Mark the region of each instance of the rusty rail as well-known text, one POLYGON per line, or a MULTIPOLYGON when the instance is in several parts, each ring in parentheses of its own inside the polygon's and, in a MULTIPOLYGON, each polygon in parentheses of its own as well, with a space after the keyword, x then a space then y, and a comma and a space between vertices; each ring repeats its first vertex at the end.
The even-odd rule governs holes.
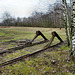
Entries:
POLYGON ((52 34, 52 36, 49 42, 45 47, 44 45, 44 48, 49 47, 52 43, 55 37, 59 38, 57 39, 60 40, 60 43, 64 42, 63 41, 58 34, 54 31, 50 34, 52 34))
POLYGON ((11 49, 1 51, 0 54, 1 55, 5 53, 12 53, 14 51, 22 49, 28 47, 36 45, 45 43, 49 41, 40 31, 36 31, 36 35, 35 36, 32 40, 33 41, 30 41, 21 46, 13 47, 15 48, 9 48, 11 49), (39 36, 41 35, 43 37, 44 41, 36 42, 38 43, 33 43, 34 40, 39 36))
MULTIPOLYGON (((38 50, 34 52, 21 56, 10 60, 2 63, 1 62, 0 67, 13 63, 23 59, 33 55, 45 50, 49 48, 55 47, 61 44, 62 43, 63 43, 62 39, 60 38, 58 34, 54 31, 53 33, 52 31, 52 37, 47 47, 46 45, 45 48, 40 50, 38 50), (55 36, 60 40, 60 43, 56 44, 52 46, 50 46, 55 36)), ((35 36, 33 40, 34 40, 36 36, 35 36)))
POLYGON ((36 35, 35 36, 31 42, 32 43, 40 34, 42 36, 44 40, 48 40, 40 31, 36 31, 36 35))
POLYGON ((40 52, 44 51, 49 48, 55 47, 63 43, 63 42, 56 44, 52 46, 39 50, 32 53, 21 56, 7 61, 0 64, 0 67, 11 64, 18 61, 26 58, 36 54, 40 52))
POLYGON ((20 50, 24 48, 33 46, 41 44, 48 42, 48 40, 44 41, 42 41, 35 43, 28 45, 19 46, 14 48, 11 48, 7 50, 1 51, 0 54, 1 55, 5 53, 12 53, 13 51, 20 50))

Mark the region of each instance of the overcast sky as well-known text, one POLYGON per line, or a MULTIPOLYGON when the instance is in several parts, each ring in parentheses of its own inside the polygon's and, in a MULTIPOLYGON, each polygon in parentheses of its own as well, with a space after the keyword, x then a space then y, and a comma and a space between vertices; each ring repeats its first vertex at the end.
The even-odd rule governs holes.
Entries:
POLYGON ((19 17, 17 16, 22 17, 26 17, 30 16, 32 12, 36 10, 41 11, 46 11, 46 10, 48 6, 48 4, 52 4, 57 0, 0 0, 0 17, 1 19, 2 15, 5 11, 9 12, 12 16, 19 17), (39 8, 39 9, 38 10, 38 8, 39 8))

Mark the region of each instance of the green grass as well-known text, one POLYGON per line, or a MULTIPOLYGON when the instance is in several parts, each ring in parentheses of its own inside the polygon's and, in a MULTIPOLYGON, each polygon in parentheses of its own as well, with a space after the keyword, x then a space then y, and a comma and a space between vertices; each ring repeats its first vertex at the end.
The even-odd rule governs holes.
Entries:
POLYGON ((68 52, 69 48, 67 47, 63 46, 63 48, 61 46, 59 49, 53 48, 49 49, 46 51, 45 51, 33 56, 26 59, 13 64, 5 67, 1 69, 1 73, 2 71, 4 75, 8 75, 6 74, 10 75, 14 75, 12 74, 19 75, 74 75, 73 70, 72 72, 70 71, 75 69, 74 67, 74 63, 70 60, 70 61, 67 60, 69 56, 68 57, 69 53, 68 52), (51 61, 54 60, 57 62, 54 64, 52 64, 51 61), (64 48, 65 47, 65 50, 64 48))
MULTIPOLYGON (((59 47, 57 47, 48 49, 45 51, 32 56, 26 59, 24 59, 15 63, 8 65, 4 67, 0 68, 0 75, 75 75, 74 69, 75 71, 74 62, 70 60, 69 59, 69 48, 65 46, 67 45, 65 44, 63 44, 59 47), (54 64, 50 63, 53 61, 51 60, 55 60, 57 62, 54 64)), ((40 28, 36 27, 38 28, 34 27, 35 28, 29 27, 10 27, 8 28, 0 28, 0 48, 9 48, 13 47, 17 45, 17 43, 10 42, 12 43, 9 44, 8 42, 12 40, 16 40, 15 41, 23 39, 31 39, 35 36, 35 32, 39 30, 49 39, 51 38, 51 33, 52 31, 56 31, 64 41, 66 38, 65 34, 65 30, 63 29, 59 30, 61 29, 55 28, 40 28)), ((0 63, 5 62, 3 61, 9 60, 16 57, 30 53, 35 51, 39 49, 41 49, 48 43, 44 43, 46 44, 38 45, 34 46, 25 48, 21 50, 17 50, 16 52, 8 54, 6 54, 0 58, 0 63)), ((56 38, 55 38, 52 44, 55 44, 59 42, 60 41, 56 38)), ((36 40, 38 40, 43 39, 39 36, 36 40)))
MULTIPOLYGON (((10 43, 10 46, 9 43, 6 43, 13 40, 14 41, 15 40, 16 41, 22 39, 33 39, 33 38, 35 35, 36 31, 40 30, 49 40, 51 37, 51 33, 52 31, 56 31, 64 41, 65 39, 65 30, 63 29, 61 30, 58 28, 53 29, 55 28, 40 28, 36 27, 38 28, 34 27, 35 28, 31 27, 8 27, 6 28, 0 28, 0 47, 3 48, 8 48, 6 47, 10 48, 13 47, 17 45, 16 43, 14 44, 10 43)), ((37 39, 38 41, 38 39, 42 39, 43 38, 39 36, 37 39)))
MULTIPOLYGON (((56 31, 62 38, 64 41, 65 37, 65 30, 63 29, 61 30, 57 28, 53 29, 54 28, 40 28, 36 27, 38 28, 33 27, 35 28, 29 27, 10 27, 6 28, 0 28, 0 43, 1 47, 3 42, 4 43, 8 41, 16 40, 25 39, 33 39, 33 38, 35 35, 36 31, 40 30, 49 40, 51 37, 51 33, 52 31, 56 31)), ((39 38, 36 38, 39 39, 40 38, 41 40, 42 38, 43 37, 39 37, 39 38)))

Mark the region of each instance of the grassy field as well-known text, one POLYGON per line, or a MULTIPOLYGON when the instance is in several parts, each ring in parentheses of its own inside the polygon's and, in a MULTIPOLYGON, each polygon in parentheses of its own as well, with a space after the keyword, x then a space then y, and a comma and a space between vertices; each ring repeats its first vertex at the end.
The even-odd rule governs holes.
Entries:
MULTIPOLYGON (((4 66, 6 67, 1 67, 0 70, 0 75, 75 75, 75 71, 74 62, 69 59, 69 49, 66 44, 62 44, 61 46, 54 48, 47 49, 46 51, 42 52, 28 58, 12 64, 10 65, 4 66), (56 61, 55 62, 53 65, 52 61, 56 61)), ((58 28, 46 28, 30 27, 8 27, 4 28, 0 28, 0 51, 2 51, 2 50, 17 46, 18 44, 13 41, 15 41, 28 39, 32 40, 34 38, 35 34, 35 32, 39 30, 49 39, 51 38, 51 33, 52 31, 56 31, 63 40, 66 40, 65 29, 61 29, 61 30, 58 28)), ((12 53, 8 54, 10 53, 7 53, 2 56, 0 56, 0 63, 2 63, 3 62, 19 56, 33 52, 36 50, 42 49, 47 43, 43 44, 30 47, 25 48, 21 50, 17 50, 16 52, 12 53)), ((52 44, 55 44, 59 42, 60 41, 56 38, 55 38, 52 44)), ((35 41, 43 40, 42 37, 39 36, 35 41)))
MULTIPOLYGON (((4 43, 8 41, 12 41, 24 39, 33 39, 33 38, 35 35, 36 31, 40 30, 49 40, 51 37, 51 33, 52 31, 56 31, 61 37, 64 41, 65 39, 65 30, 63 29, 61 30, 57 28, 56 29, 52 28, 37 28, 33 27, 35 28, 27 27, 11 27, 7 28, 0 28, 0 46, 1 46, 5 45, 1 43, 4 43)), ((41 40, 42 38, 43 37, 39 37, 39 38, 36 38, 39 39, 40 38, 41 40)), ((7 43, 5 44, 7 45, 7 43)), ((11 44, 11 46, 12 46, 12 45, 11 44)), ((6 46, 6 47, 7 47, 8 46, 6 46)))

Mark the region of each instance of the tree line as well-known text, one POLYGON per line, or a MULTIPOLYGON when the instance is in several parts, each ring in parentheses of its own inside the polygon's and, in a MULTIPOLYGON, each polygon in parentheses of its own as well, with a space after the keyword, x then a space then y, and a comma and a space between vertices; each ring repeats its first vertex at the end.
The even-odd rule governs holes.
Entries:
MULTIPOLYGON (((64 14, 63 9, 62 2, 57 2, 52 5, 50 4, 48 8, 48 11, 46 13, 34 11, 31 16, 27 18, 25 17, 21 18, 19 17, 15 18, 12 16, 11 15, 9 12, 4 12, 2 19, 2 23, 1 21, 0 26, 19 26, 32 27, 53 27, 51 28, 56 27, 60 27, 60 28, 64 27, 64 21, 63 12, 64 14)), ((70 7, 68 4, 69 13, 70 15, 70 7)))

